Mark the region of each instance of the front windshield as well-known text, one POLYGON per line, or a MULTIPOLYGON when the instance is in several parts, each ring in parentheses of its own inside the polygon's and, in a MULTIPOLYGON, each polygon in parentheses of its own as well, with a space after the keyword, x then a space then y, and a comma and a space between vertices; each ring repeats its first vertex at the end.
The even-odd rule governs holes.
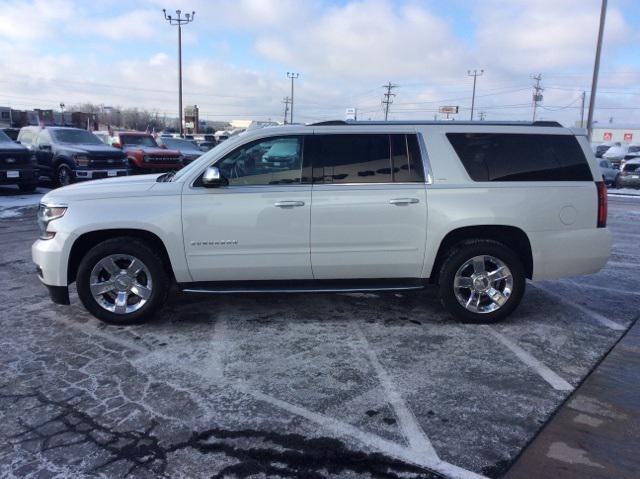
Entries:
POLYGON ((190 140, 176 139, 163 139, 163 142, 168 148, 178 150, 194 150, 198 148, 190 140))
POLYGON ((630 146, 628 151, 630 152, 628 153, 636 153, 640 152, 640 146, 630 146))
POLYGON ((100 145, 102 144, 101 140, 92 133, 86 130, 76 129, 52 129, 52 134, 56 141, 61 143, 76 144, 93 144, 100 145))
POLYGON ((120 135, 121 145, 134 146, 156 147, 158 146, 155 140, 152 136, 140 135, 120 135))
POLYGON ((0 143, 7 142, 12 142, 11 138, 4 133, 4 132, 0 130, 0 143))
POLYGON ((195 169, 199 169, 205 164, 212 165, 212 158, 216 156, 220 150, 223 150, 229 147, 233 147, 237 144, 241 143, 244 138, 243 134, 238 134, 223 143, 217 145, 194 161, 181 169, 174 175, 172 181, 178 180, 195 169))

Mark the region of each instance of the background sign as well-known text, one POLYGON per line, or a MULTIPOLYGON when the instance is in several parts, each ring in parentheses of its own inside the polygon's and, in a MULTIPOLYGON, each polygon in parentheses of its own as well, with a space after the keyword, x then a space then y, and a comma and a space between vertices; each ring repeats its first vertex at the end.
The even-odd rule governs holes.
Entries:
POLYGON ((459 106, 441 106, 439 109, 439 113, 444 114, 457 114, 459 110, 459 106))

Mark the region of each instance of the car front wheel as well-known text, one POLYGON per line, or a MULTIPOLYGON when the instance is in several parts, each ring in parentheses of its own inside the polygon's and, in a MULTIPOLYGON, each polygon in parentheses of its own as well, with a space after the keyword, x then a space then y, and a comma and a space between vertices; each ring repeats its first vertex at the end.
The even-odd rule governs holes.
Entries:
POLYGON ((81 260, 76 278, 78 294, 86 309, 100 320, 114 324, 125 324, 140 323, 150 318, 165 301, 169 286, 168 276, 161 257, 154 252, 146 243, 135 238, 122 237, 107 240, 93 247, 81 260))
POLYGON ((65 164, 61 164, 57 169, 56 178, 56 182, 58 186, 66 186, 72 184, 74 180, 73 173, 70 167, 65 164))
POLYGON ((516 253, 505 245, 496 241, 479 239, 462 242, 451 250, 442 265, 439 277, 439 296, 446 309, 456 318, 464 322, 477 323, 488 323, 500 321, 508 316, 519 304, 524 293, 526 281, 522 262, 516 253))

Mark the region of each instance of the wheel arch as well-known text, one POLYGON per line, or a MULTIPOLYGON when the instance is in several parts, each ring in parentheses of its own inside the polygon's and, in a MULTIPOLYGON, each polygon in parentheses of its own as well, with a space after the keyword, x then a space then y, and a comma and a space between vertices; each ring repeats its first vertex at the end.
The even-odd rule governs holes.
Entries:
POLYGON ((67 265, 67 283, 70 284, 75 281, 79 265, 82 259, 85 255, 92 247, 101 242, 110 239, 120 237, 132 237, 143 241, 150 245, 153 249, 159 253, 162 258, 165 268, 171 279, 175 279, 169 255, 165 245, 161 238, 154 233, 146 230, 127 228, 121 228, 119 229, 112 229, 98 230, 85 233, 79 236, 74 242, 71 248, 67 265))
POLYGON ((448 251, 457 244, 463 241, 473 239, 490 239, 504 244, 510 247, 521 258, 525 272, 527 278, 531 279, 533 274, 533 255, 530 241, 526 233, 521 229, 515 226, 499 225, 475 225, 462 227, 453 230, 446 234, 440 243, 429 279, 433 283, 437 283, 439 271, 446 257, 448 251))

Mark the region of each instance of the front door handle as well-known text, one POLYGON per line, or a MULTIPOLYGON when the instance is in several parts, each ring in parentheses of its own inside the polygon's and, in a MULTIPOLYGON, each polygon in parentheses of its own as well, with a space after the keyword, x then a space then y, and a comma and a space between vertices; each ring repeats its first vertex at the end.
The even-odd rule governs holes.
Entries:
POLYGON ((281 208, 287 208, 300 207, 305 205, 305 201, 279 201, 275 203, 274 202, 274 206, 281 208))
POLYGON ((395 198, 397 199, 392 199, 388 202, 393 205, 402 205, 419 203, 419 199, 415 198, 395 198))

